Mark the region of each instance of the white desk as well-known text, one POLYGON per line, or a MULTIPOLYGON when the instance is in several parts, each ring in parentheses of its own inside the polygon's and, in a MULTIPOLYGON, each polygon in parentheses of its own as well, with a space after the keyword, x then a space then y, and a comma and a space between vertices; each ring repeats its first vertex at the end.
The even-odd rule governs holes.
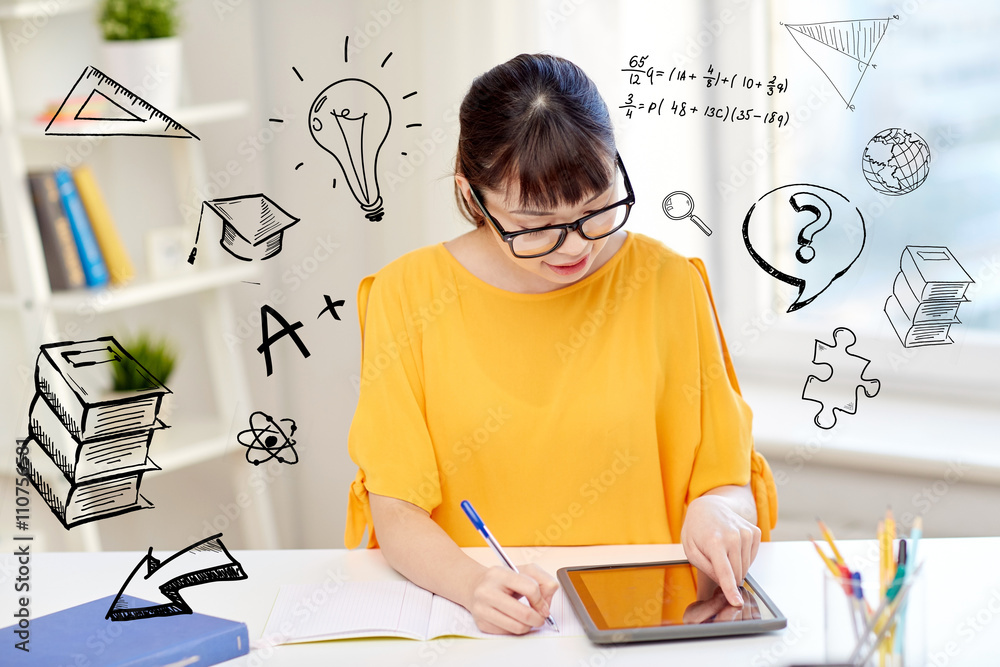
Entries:
MULTIPOLYGON (((807 541, 763 544, 751 573, 790 620, 785 631, 747 637, 641 644, 611 648, 596 647, 583 637, 566 638, 515 637, 483 640, 451 638, 427 642, 395 639, 355 640, 262 648, 226 665, 265 666, 356 665, 441 665, 527 667, 531 665, 597 667, 616 665, 779 666, 802 662, 821 662, 824 654, 822 620, 822 563, 807 541)), ((1000 665, 1000 538, 922 540, 921 552, 927 578, 927 647, 931 665, 1000 665)), ((259 640, 279 586, 291 583, 312 583, 399 578, 376 550, 235 551, 250 579, 244 581, 215 583, 183 590, 184 597, 196 611, 247 622, 252 642, 259 640)), ((55 553, 33 554, 31 562, 31 610, 32 618, 115 593, 142 553, 55 553)), ((544 548, 534 560, 553 574, 561 566, 676 559, 683 556, 679 545, 544 548)), ((16 564, 9 554, 0 558, 0 626, 10 625, 14 609, 16 564)), ((841 549, 852 564, 858 565, 874 547, 874 541, 842 542, 841 549)), ((486 547, 467 550, 478 561, 493 565, 496 558, 486 547)), ((520 549, 509 549, 513 559, 519 563, 520 549)))

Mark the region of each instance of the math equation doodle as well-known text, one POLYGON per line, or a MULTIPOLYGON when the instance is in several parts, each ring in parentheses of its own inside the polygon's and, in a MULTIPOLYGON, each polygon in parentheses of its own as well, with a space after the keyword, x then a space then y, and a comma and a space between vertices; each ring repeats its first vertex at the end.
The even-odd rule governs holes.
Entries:
POLYGON ((838 93, 848 109, 854 110, 853 100, 864 77, 870 68, 877 68, 871 61, 892 19, 898 19, 898 14, 887 18, 796 24, 782 23, 802 51, 821 71, 838 93))
POLYGON ((649 115, 663 116, 665 111, 676 117, 695 117, 714 118, 724 122, 740 122, 758 120, 764 123, 776 123, 781 127, 789 122, 789 113, 773 110, 764 111, 761 107, 763 100, 752 102, 746 101, 746 94, 761 91, 769 97, 788 91, 788 80, 775 75, 768 77, 755 77, 732 70, 717 69, 713 63, 701 74, 691 70, 674 67, 669 70, 661 70, 647 64, 649 55, 632 55, 627 67, 621 69, 628 77, 628 85, 637 89, 628 93, 624 102, 619 108, 625 110, 625 117, 631 119, 637 111, 649 115), (658 88, 672 86, 675 92, 692 92, 697 88, 708 88, 715 96, 739 94, 743 98, 736 104, 725 104, 713 99, 713 104, 706 104, 699 108, 692 100, 673 96, 668 100, 666 95, 659 95, 658 88))

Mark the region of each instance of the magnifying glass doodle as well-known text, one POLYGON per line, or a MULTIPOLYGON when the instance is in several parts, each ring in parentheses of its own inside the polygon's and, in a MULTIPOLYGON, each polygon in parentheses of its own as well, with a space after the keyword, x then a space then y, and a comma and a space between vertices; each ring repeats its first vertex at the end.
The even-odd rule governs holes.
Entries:
POLYGON ((672 220, 678 221, 689 218, 708 236, 712 235, 712 231, 698 216, 694 215, 694 208, 695 204, 691 195, 683 191, 674 191, 669 194, 663 199, 662 208, 665 215, 672 220))

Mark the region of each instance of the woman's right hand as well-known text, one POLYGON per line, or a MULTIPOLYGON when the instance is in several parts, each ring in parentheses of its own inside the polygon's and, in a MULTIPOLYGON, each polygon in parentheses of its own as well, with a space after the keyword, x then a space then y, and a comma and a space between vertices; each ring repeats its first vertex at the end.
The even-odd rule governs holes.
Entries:
POLYGON ((558 587, 558 583, 542 570, 533 564, 518 566, 520 574, 500 565, 484 569, 473 583, 468 608, 472 614, 478 628, 483 632, 494 634, 509 634, 520 635, 545 624, 552 598, 558 587), (531 605, 523 604, 522 597, 531 605))

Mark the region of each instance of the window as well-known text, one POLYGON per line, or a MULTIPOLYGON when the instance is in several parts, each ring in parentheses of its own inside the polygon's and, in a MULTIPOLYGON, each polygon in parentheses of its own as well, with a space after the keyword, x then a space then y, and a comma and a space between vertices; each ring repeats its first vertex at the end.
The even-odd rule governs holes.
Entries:
MULTIPOLYGON (((789 343, 813 338, 831 342, 834 327, 851 327, 873 365, 893 385, 935 401, 948 396, 997 401, 1000 391, 994 372, 1000 365, 1000 205, 995 195, 1000 182, 1000 108, 996 104, 1000 81, 1000 54, 995 39, 1000 23, 1000 6, 987 2, 945 3, 915 0, 905 3, 867 2, 826 3, 820 8, 779 0, 757 8, 769 39, 757 40, 756 48, 765 50, 768 73, 788 78, 788 93, 770 97, 771 109, 787 116, 786 126, 771 125, 765 138, 746 132, 713 163, 721 211, 731 237, 752 203, 768 190, 791 183, 815 184, 839 192, 862 213, 866 232, 863 249, 855 263, 807 306, 788 313, 797 291, 747 261, 745 244, 730 242, 716 248, 723 263, 731 267, 723 308, 731 344, 752 373, 765 374, 787 369, 789 343), (943 246, 973 280, 948 334, 951 344, 903 347, 885 311, 906 246, 943 246), (925 182, 906 194, 891 193, 894 182, 870 184, 862 166, 868 142, 873 165, 891 155, 893 140, 916 141, 914 134, 923 139, 931 154, 925 182), (790 25, 866 18, 854 26, 873 31, 874 53, 848 42, 851 26, 828 24, 819 29, 790 25), (822 43, 842 40, 838 50, 822 43), (839 67, 838 60, 852 61, 854 67, 839 67), (826 61, 815 49, 829 51, 826 61)), ((809 220, 801 213, 772 219, 769 242, 787 265, 794 265, 798 234, 809 220)), ((841 238, 814 249, 844 253, 843 237, 853 231, 832 225, 815 235, 836 232, 841 238)), ((717 58, 724 59, 728 46, 722 43, 717 58)), ((905 163, 888 177, 907 171, 905 163)), ((802 369, 801 359, 789 363, 802 369)))

